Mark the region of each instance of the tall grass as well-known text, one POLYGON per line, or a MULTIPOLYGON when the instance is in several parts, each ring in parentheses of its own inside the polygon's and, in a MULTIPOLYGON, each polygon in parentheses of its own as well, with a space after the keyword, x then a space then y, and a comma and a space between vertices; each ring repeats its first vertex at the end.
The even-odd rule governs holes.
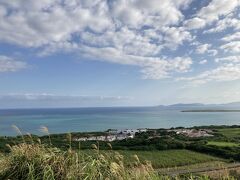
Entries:
POLYGON ((87 155, 80 151, 62 151, 56 148, 49 147, 39 144, 29 144, 23 143, 11 147, 11 153, 1 158, 0 171, 0 179, 1 179, 38 180, 42 179, 47 180, 51 180, 55 179, 60 180, 73 179, 71 180, 80 179, 142 179, 157 179, 158 177, 154 172, 152 167, 150 163, 141 164, 136 156, 136 160, 131 167, 126 167, 123 162, 123 156, 117 153, 113 155, 109 156, 106 154, 101 154, 98 150, 94 151, 91 155, 87 155))
MULTIPOLYGON (((99 151, 97 145, 93 145, 93 149, 91 155, 82 151, 74 151, 70 149, 67 151, 62 151, 57 148, 49 147, 38 143, 30 144, 24 143, 8 147, 12 150, 8 155, 0 155, 0 179, 24 180, 97 180, 167 180, 174 179, 179 180, 181 179, 192 180, 196 179, 201 180, 208 180, 209 178, 205 176, 203 177, 190 176, 178 177, 170 177, 159 175, 153 169, 150 162, 141 163, 137 155, 133 155, 131 164, 127 165, 124 164, 124 156, 117 152, 113 151, 110 153, 99 151)), ((233 179, 229 177, 225 177, 222 179, 233 179)))

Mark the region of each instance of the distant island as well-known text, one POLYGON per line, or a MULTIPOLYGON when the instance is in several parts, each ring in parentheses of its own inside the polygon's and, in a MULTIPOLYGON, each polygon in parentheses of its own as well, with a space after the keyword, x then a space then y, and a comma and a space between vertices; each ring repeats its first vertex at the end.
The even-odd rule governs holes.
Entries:
POLYGON ((240 110, 222 110, 218 109, 220 110, 216 109, 203 109, 201 110, 183 110, 180 112, 240 112, 240 110))

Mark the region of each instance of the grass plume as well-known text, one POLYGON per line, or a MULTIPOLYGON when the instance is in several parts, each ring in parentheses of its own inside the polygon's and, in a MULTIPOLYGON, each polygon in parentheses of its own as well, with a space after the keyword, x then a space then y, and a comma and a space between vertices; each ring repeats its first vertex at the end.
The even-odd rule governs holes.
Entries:
POLYGON ((16 131, 18 135, 20 135, 24 143, 25 143, 25 140, 23 135, 21 131, 16 125, 12 125, 12 128, 16 131))
POLYGON ((45 126, 41 126, 39 130, 41 131, 39 132, 41 132, 48 135, 49 141, 50 146, 52 146, 52 143, 50 134, 48 128, 45 126))

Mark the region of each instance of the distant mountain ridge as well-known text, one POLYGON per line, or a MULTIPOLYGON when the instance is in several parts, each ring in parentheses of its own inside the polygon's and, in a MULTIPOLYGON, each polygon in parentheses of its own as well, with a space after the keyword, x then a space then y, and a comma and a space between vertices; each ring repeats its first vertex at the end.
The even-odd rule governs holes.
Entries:
POLYGON ((230 103, 224 104, 222 105, 235 106, 240 106, 240 102, 234 102, 230 103))
POLYGON ((239 110, 240 108, 240 102, 230 102, 232 103, 218 104, 211 104, 195 103, 180 103, 168 105, 161 105, 157 106, 158 108, 165 109, 180 109, 191 110, 200 109, 198 110, 205 109, 211 109, 215 110, 216 109, 220 109, 224 110, 224 109, 228 110, 230 109, 239 110))
POLYGON ((183 104, 185 103, 180 103, 176 104, 169 105, 167 106, 174 107, 180 107, 193 106, 205 106, 205 104, 197 103, 183 104))

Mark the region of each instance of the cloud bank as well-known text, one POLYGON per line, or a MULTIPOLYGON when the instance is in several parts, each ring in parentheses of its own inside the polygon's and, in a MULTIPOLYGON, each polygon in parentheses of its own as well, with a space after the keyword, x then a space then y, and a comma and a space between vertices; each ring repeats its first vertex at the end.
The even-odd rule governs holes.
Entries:
POLYGON ((147 1, 143 0, 136 1, 118 0, 113 1, 99 0, 89 2, 83 1, 65 0, 23 1, 0 1, 0 41, 8 43, 15 44, 28 48, 38 48, 42 49, 41 54, 50 54, 60 50, 69 51, 73 51, 90 58, 115 63, 128 65, 139 66, 144 78, 157 79, 168 77, 171 72, 186 72, 192 63, 190 57, 164 57, 160 55, 163 49, 175 49, 184 42, 192 39, 191 34, 183 28, 177 26, 184 17, 180 9, 187 8, 191 1, 189 0, 166 0, 162 1, 160 7, 158 0, 147 1))
POLYGON ((27 108, 32 107, 30 108, 39 107, 80 107, 85 106, 83 107, 92 106, 105 106, 103 105, 110 106, 108 105, 115 106, 120 106, 125 103, 127 102, 131 102, 133 98, 132 97, 118 96, 89 96, 85 95, 81 96, 77 95, 59 95, 44 93, 27 93, 23 94, 10 94, 0 95, 0 108, 9 108, 18 107, 27 108))
MULTIPOLYGON (((47 56, 59 52, 73 52, 88 59, 133 66, 137 66, 142 74, 142 79, 160 79, 172 77, 177 74, 192 72, 194 64, 199 64, 195 59, 195 55, 200 56, 204 59, 210 56, 218 58, 219 51, 233 55, 240 53, 240 48, 239 33, 237 32, 240 28, 239 10, 240 0, 214 0, 208 1, 204 6, 196 8, 196 11, 189 14, 193 1, 189 0, 115 0, 111 1, 103 0, 88 1, 82 0, 46 0, 42 1, 22 0, 4 0, 0 2, 0 42, 15 45, 28 49, 34 49, 38 50, 38 55, 47 56), (216 33, 220 33, 229 29, 233 30, 226 33, 226 36, 216 40, 219 45, 215 45, 210 39, 206 42, 198 42, 202 39, 199 34, 207 35, 216 33), (185 51, 176 55, 175 51, 181 51, 181 47, 185 51)), ((220 64, 213 68, 194 77, 188 77, 188 80, 200 79, 198 77, 206 76, 210 79, 215 79, 216 74, 223 73, 228 77, 222 79, 236 80, 232 75, 232 69, 231 64, 224 65, 220 64)), ((3 57, 0 58, 0 72, 15 71, 26 68, 26 63, 3 57)), ((204 60, 200 64, 205 64, 204 60)))

